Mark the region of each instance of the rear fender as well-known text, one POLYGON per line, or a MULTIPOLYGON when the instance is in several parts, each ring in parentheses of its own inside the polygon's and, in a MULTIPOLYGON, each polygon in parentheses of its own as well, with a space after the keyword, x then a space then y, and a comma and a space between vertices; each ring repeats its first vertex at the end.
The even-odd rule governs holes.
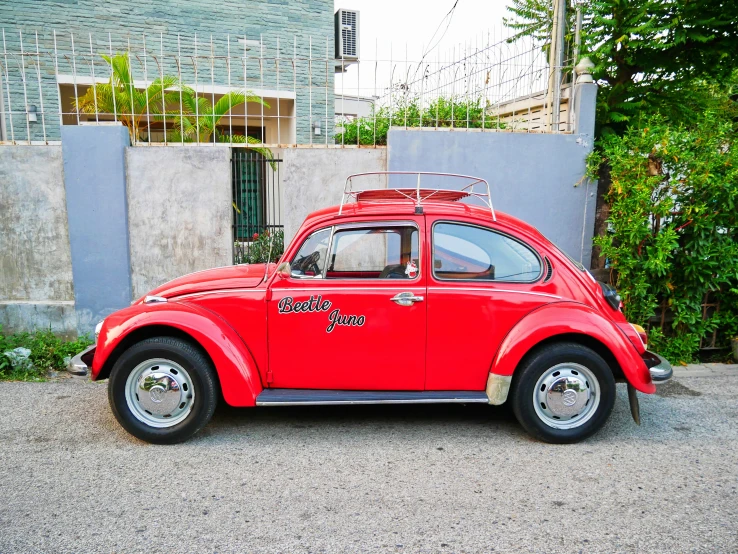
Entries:
POLYGON ((557 302, 545 305, 533 311, 516 324, 502 342, 493 363, 491 370, 492 375, 511 376, 525 355, 538 344, 561 335, 582 335, 596 340, 608 349, 620 367, 626 380, 639 391, 650 394, 656 391, 645 363, 633 345, 621 330, 613 323, 586 305, 572 302, 557 302))
POLYGON ((251 354, 241 338, 228 324, 214 314, 195 305, 182 302, 166 302, 168 303, 138 304, 114 313, 106 318, 99 336, 92 367, 91 375, 93 380, 97 379, 105 367, 105 377, 110 368, 105 366, 117 357, 116 347, 120 346, 125 347, 124 339, 135 332, 153 326, 173 328, 188 335, 204 349, 213 361, 220 383, 224 399, 230 406, 254 406, 256 396, 263 390, 257 366, 251 354))

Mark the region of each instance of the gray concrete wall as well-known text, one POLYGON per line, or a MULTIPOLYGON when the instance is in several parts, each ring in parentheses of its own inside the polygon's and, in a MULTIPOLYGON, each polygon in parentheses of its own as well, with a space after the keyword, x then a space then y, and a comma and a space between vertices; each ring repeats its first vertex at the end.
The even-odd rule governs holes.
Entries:
POLYGON ((73 280, 63 175, 62 151, 60 146, 0 146, 0 324, 6 332, 28 331, 37 328, 49 328, 61 334, 75 334, 73 280))
POLYGON ((585 169, 585 160, 592 147, 592 139, 584 140, 578 135, 487 132, 411 130, 391 129, 388 140, 388 164, 390 170, 451 172, 483 177, 490 183, 493 204, 496 209, 520 218, 535 226, 571 256, 588 267, 590 263, 597 187, 588 182, 581 182, 585 169))
POLYGON ((229 147, 188 147, 134 147, 126 149, 127 189, 129 210, 130 248, 133 294, 136 299, 164 282, 185 274, 204 269, 232 264, 232 199, 229 147))
MULTIPOLYGON (((350 174, 387 170, 387 150, 381 147, 376 148, 292 148, 274 152, 284 160, 280 169, 282 181, 281 187, 286 246, 296 233, 306 216, 313 211, 340 203, 346 179, 350 174)), ((374 185, 382 185, 378 180, 374 185)))
POLYGON ((129 144, 129 134, 125 127, 119 126, 62 126, 62 145, 66 199, 75 291, 75 304, 78 330, 83 333, 92 332, 96 324, 109 314, 130 304, 131 296, 124 156, 125 147, 129 144))

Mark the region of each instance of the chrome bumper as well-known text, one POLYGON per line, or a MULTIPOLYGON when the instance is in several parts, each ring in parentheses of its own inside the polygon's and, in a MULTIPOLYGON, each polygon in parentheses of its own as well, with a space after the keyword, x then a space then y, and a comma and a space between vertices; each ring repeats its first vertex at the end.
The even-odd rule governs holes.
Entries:
POLYGON ((652 381, 657 384, 667 381, 672 378, 673 372, 672 367, 668 361, 660 355, 649 351, 647 351, 641 356, 649 369, 652 381))
POLYGON ((92 345, 71 359, 67 367, 68 372, 75 375, 86 375, 91 368, 93 358, 95 353, 96 345, 92 345))

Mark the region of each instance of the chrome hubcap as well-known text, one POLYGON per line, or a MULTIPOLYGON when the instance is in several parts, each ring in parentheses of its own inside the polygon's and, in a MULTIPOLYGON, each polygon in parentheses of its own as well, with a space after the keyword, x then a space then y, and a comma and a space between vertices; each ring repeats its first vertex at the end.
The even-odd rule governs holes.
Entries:
POLYGON ((533 394, 533 400, 536 413, 545 424, 556 429, 571 429, 582 425, 593 416, 599 403, 599 384, 593 373, 586 367, 579 364, 569 363, 563 363, 554 366, 545 371, 537 381, 533 394))
POLYGON ((163 359, 152 359, 139 364, 128 376, 125 389, 127 405, 135 417, 147 425, 158 428, 171 427, 184 420, 190 414, 194 400, 194 389, 189 375, 185 369, 174 361, 163 359))

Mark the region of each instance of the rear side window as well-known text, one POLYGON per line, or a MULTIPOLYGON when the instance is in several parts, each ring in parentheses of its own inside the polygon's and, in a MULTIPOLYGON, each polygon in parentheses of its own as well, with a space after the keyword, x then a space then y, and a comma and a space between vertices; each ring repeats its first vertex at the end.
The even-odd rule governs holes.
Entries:
POLYGON ((469 225, 450 223, 437 223, 433 228, 433 266, 434 274, 438 279, 453 280, 475 280, 521 282, 531 282, 537 280, 541 273, 541 263, 539 258, 530 248, 519 241, 491 230, 469 225))
POLYGON ((412 226, 397 226, 339 230, 334 233, 326 278, 373 279, 413 279, 419 275, 419 238, 418 229, 412 226))

